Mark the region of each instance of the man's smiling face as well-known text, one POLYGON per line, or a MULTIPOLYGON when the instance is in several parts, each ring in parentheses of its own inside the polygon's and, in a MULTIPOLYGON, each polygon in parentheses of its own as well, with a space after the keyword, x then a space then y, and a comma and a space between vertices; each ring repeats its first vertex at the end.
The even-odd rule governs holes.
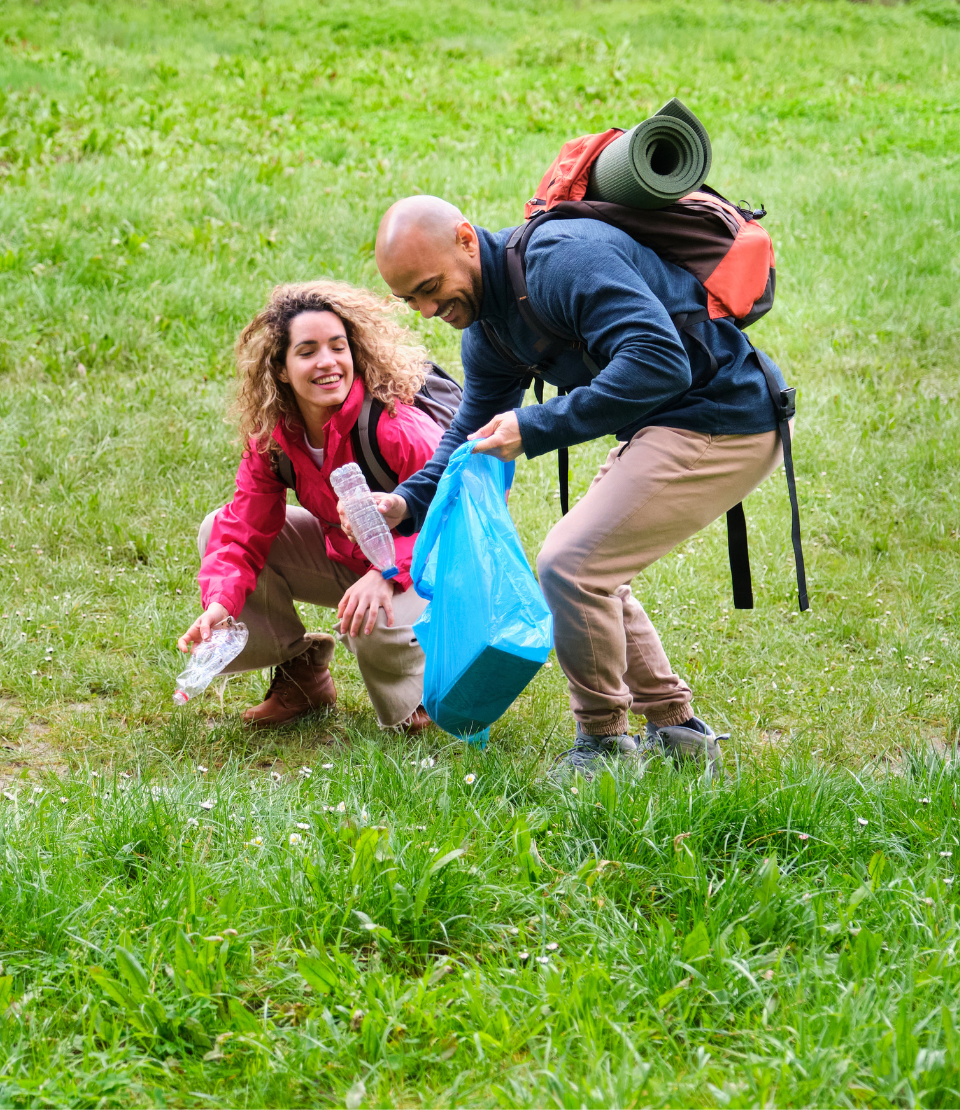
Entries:
POLYGON ((482 282, 479 245, 475 229, 464 219, 450 236, 411 234, 403 236, 403 242, 392 244, 389 252, 378 252, 378 264, 382 275, 394 294, 428 319, 435 317, 459 330, 465 329, 478 319, 482 300, 482 282))

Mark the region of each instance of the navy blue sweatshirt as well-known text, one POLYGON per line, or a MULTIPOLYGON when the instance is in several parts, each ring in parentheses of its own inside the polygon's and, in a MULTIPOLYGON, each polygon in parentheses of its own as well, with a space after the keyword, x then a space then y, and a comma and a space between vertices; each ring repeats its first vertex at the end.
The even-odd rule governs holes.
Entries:
POLYGON ((505 269, 505 248, 513 228, 494 233, 478 227, 483 289, 480 319, 464 331, 461 352, 465 380, 462 406, 429 463, 395 490, 406 500, 411 516, 399 529, 406 534, 419 530, 451 452, 496 414, 515 409, 527 458, 611 434, 625 442, 647 425, 671 426, 710 434, 757 434, 775 429, 776 417, 763 375, 747 339, 728 318, 695 325, 720 367, 711 379, 707 352, 687 335, 682 341, 670 317, 706 309, 706 290, 689 272, 663 260, 622 231, 592 219, 549 221, 531 235, 526 256, 529 300, 537 316, 555 332, 581 341, 600 372, 593 378, 580 350, 564 350, 542 375, 548 383, 571 390, 568 395, 524 408, 521 372, 494 349, 479 321, 488 321, 504 345, 524 362, 537 363, 536 337, 521 318, 505 269), (702 387, 690 388, 702 376, 708 379, 702 387))

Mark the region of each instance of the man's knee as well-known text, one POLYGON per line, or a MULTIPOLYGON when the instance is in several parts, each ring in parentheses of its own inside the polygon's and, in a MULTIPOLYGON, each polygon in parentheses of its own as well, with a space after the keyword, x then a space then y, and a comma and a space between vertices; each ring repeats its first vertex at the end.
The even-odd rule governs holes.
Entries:
POLYGON ((537 558, 537 571, 541 588, 547 597, 555 596, 572 583, 574 576, 569 553, 564 551, 563 545, 555 542, 548 536, 537 558))
POLYGON ((199 552, 201 559, 205 555, 212 531, 215 518, 220 509, 210 512, 204 519, 200 527, 197 540, 199 552))

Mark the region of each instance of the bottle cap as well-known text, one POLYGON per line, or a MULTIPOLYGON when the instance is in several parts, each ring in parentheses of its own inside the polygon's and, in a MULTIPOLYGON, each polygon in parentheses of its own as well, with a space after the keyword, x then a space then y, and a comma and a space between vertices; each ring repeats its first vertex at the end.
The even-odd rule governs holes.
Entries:
POLYGON ((385 580, 389 580, 398 576, 399 572, 398 567, 394 566, 389 568, 388 568, 381 571, 381 575, 385 580))
POLYGON ((174 692, 173 697, 174 702, 179 705, 185 705, 189 699, 189 696, 183 691, 178 689, 174 692))

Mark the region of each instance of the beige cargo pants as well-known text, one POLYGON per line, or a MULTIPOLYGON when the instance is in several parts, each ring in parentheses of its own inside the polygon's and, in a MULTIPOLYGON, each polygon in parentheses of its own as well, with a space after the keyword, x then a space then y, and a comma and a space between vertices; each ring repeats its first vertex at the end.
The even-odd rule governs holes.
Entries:
POLYGON ((629 709, 659 726, 680 724, 691 716, 692 694, 687 684, 673 671, 656 630, 628 585, 641 571, 741 501, 781 464, 782 452, 777 432, 743 436, 717 436, 666 427, 647 427, 625 444, 612 450, 585 495, 549 533, 538 559, 539 580, 554 618, 555 647, 559 663, 568 680, 572 714, 590 735, 613 735, 629 731, 629 709))
MULTIPOLYGON (((305 629, 294 603, 299 601, 336 609, 346 589, 361 576, 328 557, 320 522, 305 509, 287 505, 285 525, 272 544, 266 564, 239 617, 249 628, 249 639, 242 653, 224 671, 237 673, 280 665, 306 650, 305 629)), ((421 703, 425 658, 411 627, 428 603, 411 588, 394 596, 394 626, 388 628, 382 608, 373 632, 356 636, 338 634, 339 641, 357 658, 359 669, 381 727, 393 727, 406 720, 421 703)), ((198 534, 198 547, 202 558, 209 540, 216 511, 205 517, 198 534)))

